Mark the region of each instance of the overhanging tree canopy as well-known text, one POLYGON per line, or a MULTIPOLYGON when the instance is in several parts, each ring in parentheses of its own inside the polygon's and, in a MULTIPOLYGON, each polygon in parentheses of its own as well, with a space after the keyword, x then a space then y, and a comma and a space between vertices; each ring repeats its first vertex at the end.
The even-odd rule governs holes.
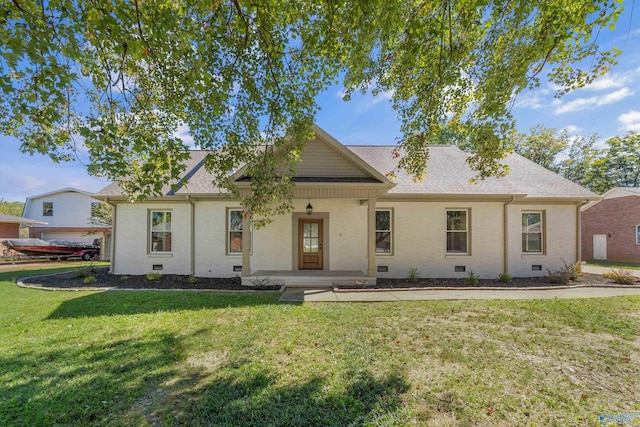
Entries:
POLYGON ((197 145, 213 151, 206 163, 216 173, 218 184, 224 184, 229 171, 248 162, 254 195, 243 202, 253 215, 267 215, 290 208, 291 182, 285 177, 274 179, 276 169, 293 167, 317 110, 316 95, 342 78, 347 100, 354 91, 389 91, 401 122, 403 157, 400 164, 419 179, 424 177, 428 143, 448 128, 467 137, 475 152, 470 161, 480 177, 505 173, 500 161, 507 149, 504 138, 515 126, 509 111, 514 95, 537 86, 543 73, 564 92, 580 87, 608 70, 619 51, 600 51, 595 42, 599 30, 613 26, 623 6, 619 2, 594 0, 490 1, 331 0, 317 1, 288 0, 229 1, 117 0, 91 1, 61 0, 13 0, 0 3, 0 70, 0 131, 20 138, 24 152, 49 154, 56 161, 74 157, 74 135, 83 136, 90 155, 89 172, 120 182, 132 199, 158 193, 165 183, 180 176, 189 149, 174 135, 179 125, 187 124, 197 145))

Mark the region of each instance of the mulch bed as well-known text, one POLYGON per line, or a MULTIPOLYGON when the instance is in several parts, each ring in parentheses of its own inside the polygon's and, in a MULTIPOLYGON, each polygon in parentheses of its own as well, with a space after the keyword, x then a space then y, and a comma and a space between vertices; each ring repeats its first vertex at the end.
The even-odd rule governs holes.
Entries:
POLYGON ((344 289, 391 289, 414 288, 466 288, 470 287, 487 288, 523 288, 548 287, 574 285, 601 285, 610 281, 601 277, 600 275, 584 273, 582 277, 579 281, 573 282, 567 284, 553 283, 546 277, 517 278, 513 278, 510 283, 503 283, 496 279, 480 279, 478 286, 473 286, 467 283, 466 279, 418 279, 414 282, 407 279, 400 279, 378 278, 375 286, 367 284, 363 285, 342 283, 338 284, 337 288, 344 289))
POLYGON ((202 278, 192 279, 188 276, 165 274, 153 280, 148 279, 146 275, 133 275, 129 276, 108 274, 108 267, 94 268, 92 275, 97 279, 94 283, 84 284, 84 277, 78 277, 78 272, 74 271, 51 275, 35 277, 30 279, 23 278, 22 282, 31 286, 38 286, 44 288, 103 288, 126 289, 188 289, 242 291, 251 290, 259 290, 272 291, 280 289, 280 285, 255 287, 242 286, 240 277, 224 278, 202 278))
MULTIPOLYGON (((164 274, 154 280, 148 279, 146 275, 133 275, 129 276, 108 274, 108 267, 94 268, 93 275, 96 279, 95 283, 84 284, 84 277, 78 277, 78 271, 74 271, 28 279, 23 279, 23 283, 44 288, 102 288, 128 289, 188 289, 237 291, 244 290, 261 290, 272 291, 281 289, 279 284, 256 287, 242 286, 240 277, 224 278, 199 278, 195 281, 188 276, 164 274)), ((336 283, 335 287, 341 289, 391 289, 414 288, 457 288, 472 287, 463 279, 419 279, 413 282, 406 279, 396 279, 378 278, 375 286, 349 283, 336 283)), ((477 287, 484 288, 500 287, 521 288, 564 286, 557 283, 550 283, 547 277, 537 277, 533 278, 515 278, 507 284, 494 279, 481 279, 477 287)), ((599 285, 610 282, 599 275, 591 274, 585 274, 578 282, 572 282, 568 285, 599 285)))

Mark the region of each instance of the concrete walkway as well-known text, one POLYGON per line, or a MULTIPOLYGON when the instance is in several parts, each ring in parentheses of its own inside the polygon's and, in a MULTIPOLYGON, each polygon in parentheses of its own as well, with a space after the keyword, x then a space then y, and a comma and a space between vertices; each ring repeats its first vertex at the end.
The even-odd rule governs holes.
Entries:
MULTIPOLYGON (((569 286, 553 288, 533 289, 456 289, 436 290, 432 289, 418 290, 397 290, 340 291, 336 292, 331 288, 320 288, 316 289, 304 288, 286 288, 279 301, 294 302, 373 302, 396 301, 445 300, 479 300, 502 299, 515 300, 569 298, 589 298, 640 295, 640 287, 635 287, 607 285, 601 287, 593 286, 569 286)), ((611 267, 602 267, 585 265, 582 272, 600 275, 605 272, 611 271, 611 267)), ((628 270, 633 276, 640 277, 640 270, 628 270)))
POLYGON ((330 288, 317 289, 301 288, 287 288, 281 297, 279 301, 292 302, 374 302, 397 301, 448 300, 479 300, 502 299, 515 300, 538 299, 571 298, 587 298, 640 295, 640 287, 567 287, 560 289, 520 289, 498 290, 459 289, 443 290, 400 290, 378 291, 341 291, 335 292, 330 288))

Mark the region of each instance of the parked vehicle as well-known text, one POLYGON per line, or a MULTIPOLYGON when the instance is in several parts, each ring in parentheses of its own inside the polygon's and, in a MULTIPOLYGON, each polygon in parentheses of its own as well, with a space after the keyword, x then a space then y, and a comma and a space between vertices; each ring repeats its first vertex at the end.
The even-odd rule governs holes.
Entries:
POLYGON ((2 242, 8 248, 28 256, 44 256, 53 259, 65 259, 73 257, 78 257, 85 261, 99 258, 100 254, 100 244, 96 245, 96 240, 99 244, 99 239, 94 240, 94 244, 88 244, 76 242, 62 241, 47 241, 35 238, 29 238, 27 239, 9 239, 2 242))

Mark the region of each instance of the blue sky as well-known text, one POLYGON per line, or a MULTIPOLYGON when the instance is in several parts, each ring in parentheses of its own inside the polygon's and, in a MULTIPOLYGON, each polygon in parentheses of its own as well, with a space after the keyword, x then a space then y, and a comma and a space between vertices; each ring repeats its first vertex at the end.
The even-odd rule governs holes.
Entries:
MULTIPOLYGON (((567 129, 574 135, 599 134, 602 140, 631 131, 640 132, 640 10, 632 11, 633 2, 627 0, 628 9, 621 16, 614 31, 602 32, 599 37, 600 46, 603 51, 615 46, 623 50, 618 63, 608 75, 604 76, 591 85, 566 95, 559 99, 554 98, 555 90, 551 85, 543 83, 537 90, 520 94, 516 100, 512 112, 517 120, 519 131, 525 131, 539 124, 558 129, 567 129)), ((0 200, 11 201, 24 201, 27 197, 67 187, 72 187, 95 193, 109 183, 91 176, 86 171, 86 155, 78 152, 78 161, 67 163, 54 163, 47 157, 40 155, 29 156, 20 152, 18 140, 0 135, 0 145, 2 149, 0 176, 0 200)), ((330 88, 317 98, 321 109, 316 118, 316 123, 339 141, 346 145, 369 144, 394 144, 400 134, 400 124, 389 102, 389 94, 369 95, 354 95, 349 103, 341 100, 342 87, 337 85, 330 88)), ((186 143, 191 142, 185 129, 181 129, 186 143)))

